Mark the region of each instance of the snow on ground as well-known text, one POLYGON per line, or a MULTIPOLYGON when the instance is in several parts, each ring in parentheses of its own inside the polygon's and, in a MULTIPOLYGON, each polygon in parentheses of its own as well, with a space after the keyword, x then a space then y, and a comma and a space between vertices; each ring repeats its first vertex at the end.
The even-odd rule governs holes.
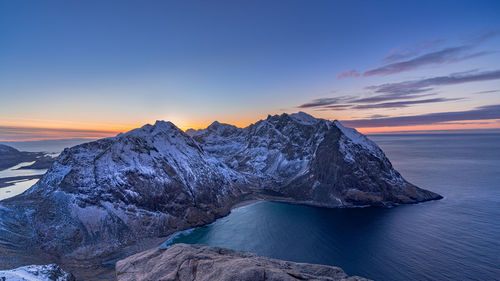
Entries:
POLYGON ((0 271, 0 280, 11 281, 67 281, 74 280, 74 277, 70 274, 63 271, 60 267, 55 264, 50 264, 48 265, 31 265, 25 266, 10 270, 6 270, 0 271))

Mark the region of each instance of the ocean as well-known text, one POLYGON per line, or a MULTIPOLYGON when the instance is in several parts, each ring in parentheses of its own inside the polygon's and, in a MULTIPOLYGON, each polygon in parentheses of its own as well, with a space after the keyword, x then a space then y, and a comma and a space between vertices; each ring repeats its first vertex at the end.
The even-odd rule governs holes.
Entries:
POLYGON ((378 280, 500 280, 500 134, 430 134, 426 135, 382 135, 370 136, 384 151, 398 171, 409 181, 416 185, 443 195, 443 200, 389 208, 329 209, 274 202, 260 202, 235 209, 227 216, 207 226, 188 231, 171 239, 168 243, 197 243, 253 252, 269 257, 301 262, 325 264, 339 266, 351 275, 357 275, 378 280))
MULTIPOLYGON (((26 141, 10 141, 12 142, 4 141, 0 142, 0 144, 4 144, 15 148, 21 151, 38 152, 45 152, 54 157, 56 156, 66 148, 86 142, 91 141, 91 139, 63 139, 59 140, 26 141)), ((10 186, 2 187, 0 185, 0 201, 20 194, 27 190, 36 183, 39 179, 18 179, 20 180, 9 181, 10 186)), ((11 177, 16 177, 38 175, 42 175, 48 170, 44 169, 19 169, 20 167, 33 164, 35 162, 22 162, 15 166, 0 171, 0 180, 11 177)))

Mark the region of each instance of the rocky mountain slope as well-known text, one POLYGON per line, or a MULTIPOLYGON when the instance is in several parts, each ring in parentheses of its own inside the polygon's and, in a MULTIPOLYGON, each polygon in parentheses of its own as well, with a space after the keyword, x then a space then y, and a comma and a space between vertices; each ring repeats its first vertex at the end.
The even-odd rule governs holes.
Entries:
MULTIPOLYGON (((208 223, 228 213, 230 208, 243 194, 241 187, 245 182, 245 178, 202 150, 194 140, 171 123, 159 121, 154 126, 148 125, 113 138, 104 139, 80 145, 64 150, 48 172, 35 185, 22 195, 1 202, 0 217, 4 218, 0 223, 5 225, 10 217, 15 221, 29 227, 18 240, 26 240, 26 236, 45 252, 57 256, 93 257, 105 254, 140 238, 166 235, 174 231, 208 223)), ((19 245, 16 236, 3 232, 0 227, 0 243, 19 245)))
POLYGON ((228 166, 244 175, 254 189, 259 189, 264 192, 273 191, 273 194, 292 198, 297 201, 310 204, 331 207, 343 207, 369 205, 382 206, 390 206, 403 203, 411 203, 441 198, 436 194, 419 188, 407 182, 393 167, 380 148, 373 142, 353 129, 344 127, 340 122, 318 119, 304 113, 300 112, 292 115, 286 114, 271 116, 245 128, 238 128, 231 125, 215 122, 206 129, 187 132, 202 146, 205 151, 221 160, 228 166))
POLYGON ((264 197, 330 207, 375 206, 390 206, 402 203, 411 203, 442 198, 437 194, 418 188, 404 180, 376 144, 354 130, 342 126, 339 122, 317 119, 304 113, 271 116, 245 128, 240 128, 215 122, 206 129, 185 133, 169 122, 159 121, 117 136, 75 146, 63 151, 52 166, 36 185, 23 194, 0 202, 0 268, 23 264, 24 250, 29 249, 29 257, 43 255, 50 258, 52 262, 82 264, 82 260, 104 257, 127 245, 148 237, 161 237, 180 230, 206 224, 228 213, 232 205, 246 198, 264 197))
POLYGON ((368 281, 368 279, 355 276, 350 277, 340 268, 331 266, 283 261, 259 256, 255 254, 216 247, 196 245, 176 244, 169 248, 156 248, 132 256, 118 262, 116 266, 117 281, 149 280, 196 281, 214 280, 225 281, 239 280, 244 281, 288 281, 301 280, 344 281, 368 281))

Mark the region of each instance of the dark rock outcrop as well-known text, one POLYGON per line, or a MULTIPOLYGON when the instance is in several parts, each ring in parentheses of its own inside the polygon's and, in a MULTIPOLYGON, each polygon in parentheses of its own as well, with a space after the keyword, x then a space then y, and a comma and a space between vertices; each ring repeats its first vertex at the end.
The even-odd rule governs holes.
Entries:
POLYGON ((279 281, 306 280, 343 281, 368 281, 368 279, 355 276, 349 277, 342 269, 332 266, 292 262, 268 258, 245 252, 222 248, 197 245, 176 244, 169 248, 155 248, 132 256, 118 262, 116 266, 117 281, 149 280, 180 281, 207 281, 211 280, 226 281, 238 280, 243 281, 279 281))

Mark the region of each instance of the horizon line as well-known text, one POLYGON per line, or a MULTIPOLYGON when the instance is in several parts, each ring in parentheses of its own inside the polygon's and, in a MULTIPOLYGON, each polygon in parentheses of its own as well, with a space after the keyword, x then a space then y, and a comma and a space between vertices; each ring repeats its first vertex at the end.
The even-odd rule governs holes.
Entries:
MULTIPOLYGON (((411 130, 378 131, 373 131, 369 132, 365 130, 359 130, 365 128, 353 128, 364 134, 369 136, 382 135, 401 135, 424 134, 500 134, 500 128, 482 128, 460 129, 433 129, 411 130)), ((124 132, 115 131, 109 131, 89 130, 89 132, 105 132, 109 134, 90 136, 81 136, 55 137, 37 137, 14 139, 0 139, 0 142, 5 143, 28 142, 53 141, 74 140, 87 140, 91 141, 106 138, 113 137, 137 128, 134 128, 124 132)), ((67 129, 70 131, 84 132, 84 130, 74 129, 67 129)), ((193 128, 186 129, 180 129, 184 132, 193 128)), ((42 128, 48 130, 52 130, 49 128, 42 128)), ((1 133, 1 125, 0 127, 0 135, 1 133)), ((56 131, 62 130, 60 128, 56 131)))

